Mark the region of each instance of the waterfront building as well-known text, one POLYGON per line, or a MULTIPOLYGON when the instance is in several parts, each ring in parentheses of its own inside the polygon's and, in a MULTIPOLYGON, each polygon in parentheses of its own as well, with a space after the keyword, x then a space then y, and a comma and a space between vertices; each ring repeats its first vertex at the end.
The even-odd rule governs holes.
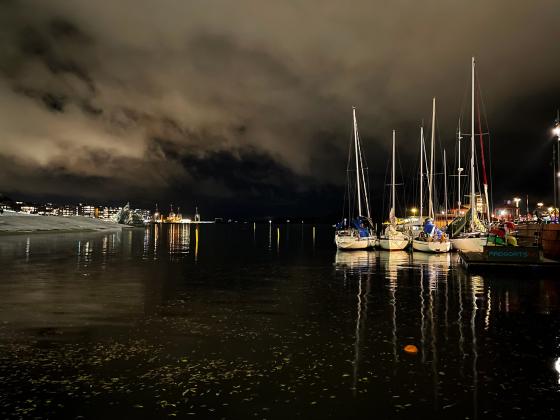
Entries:
POLYGON ((79 210, 79 214, 86 217, 90 217, 92 218, 96 217, 96 207, 92 205, 84 205, 80 203, 79 210))
POLYGON ((79 214, 78 209, 78 207, 74 205, 64 205, 61 210, 61 215, 66 217, 69 216, 75 216, 79 214))
POLYGON ((152 219, 150 210, 144 209, 135 209, 134 211, 139 214, 140 214, 144 222, 148 222, 152 219))
POLYGON ((36 214, 38 209, 37 206, 31 205, 27 205, 25 204, 20 207, 21 211, 21 212, 29 214, 36 214))
POLYGON ((104 206, 101 218, 105 220, 111 220, 112 217, 117 215, 117 214, 121 209, 122 211, 122 207, 110 207, 104 206))

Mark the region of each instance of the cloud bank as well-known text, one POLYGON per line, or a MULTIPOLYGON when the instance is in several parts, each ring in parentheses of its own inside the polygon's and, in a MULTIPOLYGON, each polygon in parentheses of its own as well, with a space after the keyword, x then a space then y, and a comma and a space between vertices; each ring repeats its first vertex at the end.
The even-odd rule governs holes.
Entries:
POLYGON ((185 202, 193 197, 285 200, 292 191, 303 194, 343 183, 352 105, 358 106, 360 128, 373 172, 383 173, 392 129, 397 128, 402 155, 416 156, 418 121, 429 118, 431 96, 438 97, 441 140, 451 143, 468 81, 471 54, 477 57, 491 125, 505 123, 503 112, 534 94, 559 87, 560 61, 552 50, 560 37, 560 6, 554 1, 523 2, 497 1, 355 1, 350 5, 335 1, 300 1, 282 2, 236 1, 122 0, 117 2, 1 0, 0 11, 0 190, 95 199, 168 196, 180 191, 185 202))

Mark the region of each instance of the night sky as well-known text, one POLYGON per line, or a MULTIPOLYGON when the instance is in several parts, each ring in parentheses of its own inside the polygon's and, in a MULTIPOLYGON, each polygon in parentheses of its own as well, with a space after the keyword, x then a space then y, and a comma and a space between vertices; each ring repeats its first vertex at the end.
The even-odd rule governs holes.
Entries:
POLYGON ((130 202, 143 207, 182 205, 186 213, 197 204, 207 216, 326 215, 340 214, 351 125, 351 106, 357 106, 360 131, 367 155, 375 207, 380 210, 388 201, 384 194, 392 128, 397 130, 400 175, 404 184, 399 193, 403 204, 411 202, 418 155, 418 126, 423 119, 428 129, 433 95, 438 98, 438 140, 451 156, 455 151, 455 133, 461 111, 469 118, 470 59, 475 55, 491 140, 494 203, 529 193, 531 202, 552 202, 551 129, 560 100, 560 3, 556 0, 526 2, 506 0, 374 1, 250 1, 118 0, 28 1, 0 0, 0 192, 16 198, 104 203, 130 202))

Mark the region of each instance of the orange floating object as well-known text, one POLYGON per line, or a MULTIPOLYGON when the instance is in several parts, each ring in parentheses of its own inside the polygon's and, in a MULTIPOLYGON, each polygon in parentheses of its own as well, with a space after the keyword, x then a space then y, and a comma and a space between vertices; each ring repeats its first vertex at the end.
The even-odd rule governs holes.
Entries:
POLYGON ((414 345, 407 345, 404 347, 404 351, 411 354, 415 354, 418 353, 418 348, 414 345))

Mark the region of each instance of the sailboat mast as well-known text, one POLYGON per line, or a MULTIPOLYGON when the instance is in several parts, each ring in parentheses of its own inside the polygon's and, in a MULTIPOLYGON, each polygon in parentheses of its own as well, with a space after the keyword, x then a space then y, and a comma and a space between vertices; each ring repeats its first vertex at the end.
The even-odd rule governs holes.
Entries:
POLYGON ((447 191, 447 179, 446 160, 446 151, 444 148, 444 155, 443 153, 444 163, 444 186, 445 214, 445 222, 447 225, 448 210, 447 191))
POLYGON ((357 131, 356 110, 353 106, 353 115, 354 137, 355 154, 356 174, 357 185, 358 207, 358 216, 362 216, 361 197, 360 181, 359 158, 358 138, 357 131))
POLYGON ((424 152, 424 142, 423 125, 421 125, 420 138, 420 193, 420 197, 419 216, 419 220, 422 221, 423 215, 423 175, 424 177, 423 168, 424 164, 423 160, 424 152))
POLYGON ((396 212, 395 199, 395 149, 395 130, 393 130, 392 149, 392 191, 391 195, 392 199, 392 208, 393 214, 394 216, 396 212))
POLYGON ((367 190, 364 171, 364 167, 362 153, 360 140, 359 136, 359 132, 357 132, 358 136, 358 142, 359 158, 361 173, 362 184, 364 195, 365 202, 366 206, 366 211, 368 219, 372 219, 371 218, 368 195, 367 190))
POLYGON ((471 90, 471 160, 470 165, 471 187, 470 196, 471 214, 470 227, 472 232, 474 229, 474 224, 476 208, 475 197, 475 59, 476 58, 472 57, 472 61, 471 90))
POLYGON ((433 100, 432 121, 431 143, 430 158, 429 188, 429 217, 434 217, 433 198, 433 183, 434 161, 434 154, 435 132, 435 123, 436 103, 436 99, 434 96, 433 100))
POLYGON ((461 174, 463 170, 461 166, 461 144, 462 136, 460 122, 459 120, 458 144, 458 157, 457 180, 457 188, 458 186, 457 192, 458 196, 457 205, 458 205, 457 210, 458 214, 460 214, 462 201, 461 192, 461 174))
MULTIPOLYGON (((480 86, 478 82, 477 106, 476 106, 478 127, 481 153, 480 156, 480 160, 482 167, 482 173, 484 190, 486 207, 486 216, 489 225, 491 223, 490 212, 490 205, 488 191, 488 181, 486 171, 484 147, 483 134, 480 115, 480 105, 481 99, 480 86)), ((475 82, 476 80, 476 74, 475 76, 475 82)))

